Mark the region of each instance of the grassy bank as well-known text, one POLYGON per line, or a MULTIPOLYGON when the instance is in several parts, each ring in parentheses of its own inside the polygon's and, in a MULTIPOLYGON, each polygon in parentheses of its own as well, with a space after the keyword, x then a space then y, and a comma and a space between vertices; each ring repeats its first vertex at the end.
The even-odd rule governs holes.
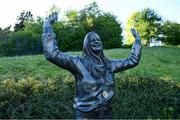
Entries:
MULTIPOLYGON (((43 80, 46 78, 57 78, 63 75, 66 75, 68 72, 57 67, 46 60, 45 61, 44 55, 34 55, 32 56, 12 57, 1 57, 0 60, 0 80, 11 79, 20 79, 26 77, 32 77, 32 76, 41 80, 43 80)), ((180 73, 179 75, 180 67, 180 48, 161 48, 155 47, 153 48, 144 48, 142 52, 142 57, 140 63, 136 68, 130 69, 124 72, 124 74, 130 74, 128 75, 134 74, 151 75, 163 77, 169 79, 171 79, 175 81, 180 82, 180 73)), ((116 58, 127 58, 130 52, 130 49, 112 49, 110 50, 105 50, 105 55, 109 58, 111 59, 116 58)), ((80 55, 82 53, 80 52, 71 52, 70 54, 80 55)))
MULTIPOLYGON (((64 70, 59 68, 45 60, 44 55, 36 55, 32 56, 12 57, 4 57, 0 58, 0 106, 0 118, 73 118, 73 110, 72 106, 73 102, 73 97, 75 90, 75 81, 71 74, 64 70)), ((179 75, 180 67, 180 48, 160 48, 156 47, 154 48, 145 48, 144 47, 140 64, 135 68, 117 74, 115 78, 116 84, 116 92, 112 103, 113 109, 113 118, 143 118, 147 119, 154 118, 180 118, 180 73, 179 75)), ((130 52, 130 49, 112 49, 110 50, 105 50, 105 55, 109 58, 126 58, 130 52)), ((71 52, 70 54, 80 55, 80 52, 71 52)))

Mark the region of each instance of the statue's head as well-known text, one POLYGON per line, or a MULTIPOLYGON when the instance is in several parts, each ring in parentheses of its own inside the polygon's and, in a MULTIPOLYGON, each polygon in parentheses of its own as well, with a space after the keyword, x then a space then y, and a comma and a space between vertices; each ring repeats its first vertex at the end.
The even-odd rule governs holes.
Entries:
POLYGON ((95 61, 99 62, 100 60, 101 62, 104 56, 103 51, 103 46, 100 38, 98 34, 94 32, 91 32, 87 33, 87 34, 84 39, 83 50, 83 54, 81 55, 86 56, 94 60, 95 61))
POLYGON ((82 56, 86 57, 90 60, 96 63, 97 64, 104 64, 108 69, 110 66, 109 61, 104 55, 103 51, 103 47, 102 42, 98 34, 94 32, 90 32, 88 33, 87 33, 84 39, 83 48, 82 56))
POLYGON ((103 49, 102 43, 100 38, 98 34, 94 32, 90 32, 85 36, 83 49, 87 49, 94 53, 95 54, 96 54, 102 51, 103 49))

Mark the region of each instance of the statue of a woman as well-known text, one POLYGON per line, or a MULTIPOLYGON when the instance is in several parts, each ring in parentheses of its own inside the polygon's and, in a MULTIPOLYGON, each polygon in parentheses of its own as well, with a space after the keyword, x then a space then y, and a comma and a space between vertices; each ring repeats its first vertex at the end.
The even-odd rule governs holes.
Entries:
POLYGON ((55 35, 51 26, 58 17, 58 13, 55 12, 46 19, 43 28, 43 43, 45 55, 46 59, 60 67, 65 69, 69 71, 74 75, 76 82, 76 86, 77 90, 75 95, 73 107, 75 108, 75 118, 111 118, 111 107, 110 103, 114 94, 114 74, 118 72, 126 70, 133 67, 137 66, 139 62, 141 54, 141 48, 140 37, 138 33, 137 33, 135 29, 131 29, 132 34, 135 38, 135 42, 129 57, 125 59, 116 59, 110 60, 105 57, 103 51, 103 47, 100 38, 98 34, 94 32, 90 32, 85 36, 84 40, 82 56, 72 56, 64 53, 59 50, 56 43, 55 35))

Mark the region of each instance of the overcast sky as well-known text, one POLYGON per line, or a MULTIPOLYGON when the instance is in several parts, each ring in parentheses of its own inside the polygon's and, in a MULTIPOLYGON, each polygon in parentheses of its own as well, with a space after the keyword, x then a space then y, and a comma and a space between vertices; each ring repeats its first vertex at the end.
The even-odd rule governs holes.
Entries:
POLYGON ((27 11, 31 11, 34 16, 46 16, 46 12, 52 5, 56 5, 59 9, 60 7, 61 14, 70 9, 74 9, 79 10, 83 8, 84 6, 89 4, 95 1, 98 3, 100 9, 104 11, 108 11, 113 13, 114 15, 118 16, 118 20, 122 22, 123 22, 124 25, 129 15, 136 11, 142 10, 144 8, 149 7, 153 9, 160 15, 165 19, 168 19, 180 23, 180 0, 1 0, 0 7, 0 27, 3 28, 8 26, 9 25, 14 25, 16 21, 17 16, 24 10, 27 11))

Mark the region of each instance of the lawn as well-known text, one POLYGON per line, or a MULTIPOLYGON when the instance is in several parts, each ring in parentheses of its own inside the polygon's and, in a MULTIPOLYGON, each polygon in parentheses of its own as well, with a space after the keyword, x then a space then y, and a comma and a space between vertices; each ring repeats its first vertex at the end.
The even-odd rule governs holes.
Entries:
MULTIPOLYGON (((0 60, 0 109, 0 118, 40 118, 48 119, 53 118, 73 118, 73 99, 75 92, 75 83, 74 79, 70 73, 56 66, 45 60, 44 55, 28 55, 30 56, 12 57, 1 57, 0 60)), ((137 67, 125 71, 117 74, 115 78, 116 85, 115 90, 115 95, 112 103, 113 109, 113 118, 136 119, 180 119, 180 55, 180 48, 176 47, 155 47, 151 48, 143 48, 141 61, 137 67)), ((106 56, 111 59, 118 58, 126 58, 132 49, 111 49, 104 51, 106 56)), ((69 54, 80 55, 82 52, 69 52, 69 54)))
MULTIPOLYGON (((164 78, 173 80, 174 81, 180 82, 180 48, 176 47, 176 48, 171 47, 167 48, 160 47, 156 47, 152 48, 143 48, 142 55, 140 63, 136 68, 130 69, 122 73, 125 74, 135 74, 152 75, 160 77, 164 77, 164 78)), ((57 67, 46 60, 45 61, 44 55, 29 55, 31 56, 11 57, 1 57, 0 60, 0 80, 11 79, 19 79, 27 77, 32 77, 44 80, 44 78, 49 78, 58 77, 64 75, 66 75, 68 72, 57 67)), ((106 50, 104 51, 106 56, 111 59, 118 58, 127 58, 130 52, 130 49, 109 49, 111 50, 106 50)), ((68 54, 78 55, 82 54, 81 53, 81 52, 71 52, 68 54)))

